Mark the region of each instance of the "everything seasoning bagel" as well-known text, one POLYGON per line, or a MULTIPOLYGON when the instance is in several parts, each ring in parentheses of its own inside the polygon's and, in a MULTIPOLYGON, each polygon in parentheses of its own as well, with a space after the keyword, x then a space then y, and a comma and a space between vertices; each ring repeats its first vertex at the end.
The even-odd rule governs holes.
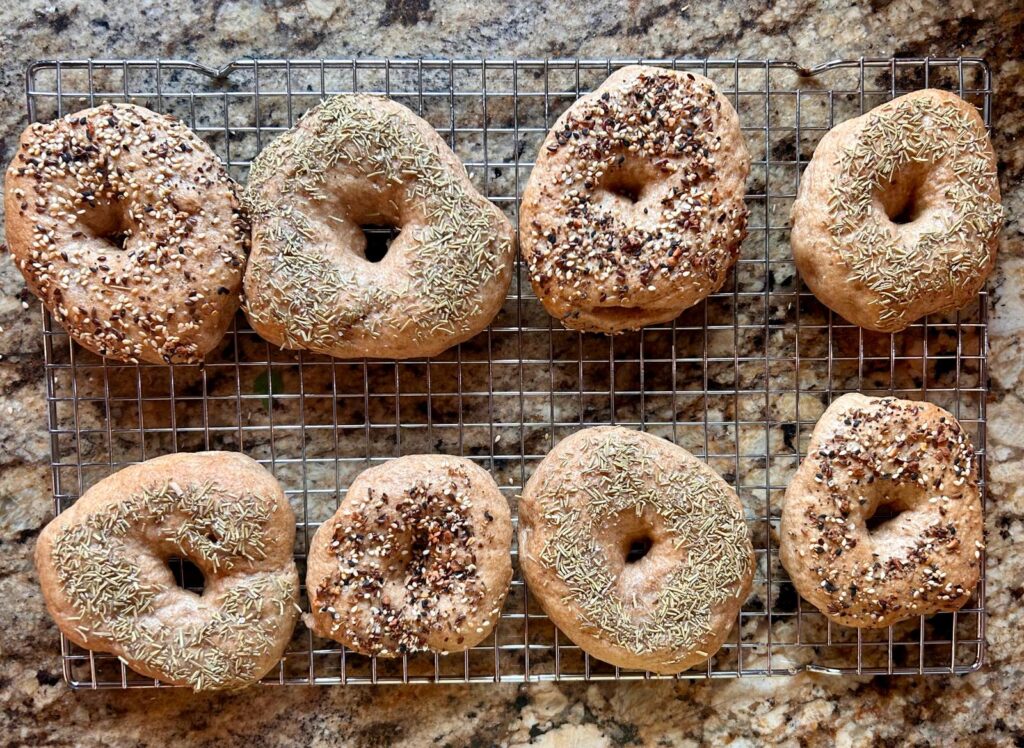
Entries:
POLYGON ((612 333, 670 320, 724 285, 746 233, 745 183, 751 166, 734 108, 711 81, 697 74, 634 65, 615 72, 597 90, 579 99, 559 118, 546 137, 523 194, 520 215, 522 253, 535 291, 549 313, 571 329, 612 333))
POLYGON ((439 455, 408 455, 364 471, 349 488, 336 514, 319 528, 311 542, 306 582, 312 608, 306 622, 316 634, 335 640, 360 653, 388 657, 421 651, 460 652, 478 644, 490 633, 498 619, 512 576, 510 553, 512 527, 508 505, 490 474, 466 459, 439 455))
POLYGON ((807 455, 786 490, 780 529, 780 558, 799 593, 834 622, 857 627, 883 628, 906 618, 960 609, 969 599, 980 577, 980 559, 983 546, 983 517, 972 447, 961 425, 950 413, 930 403, 868 397, 854 393, 839 398, 826 410, 813 431, 807 455), (875 515, 884 511, 893 516, 882 522, 872 521, 875 515))
POLYGON ((220 342, 239 307, 248 236, 232 181, 211 149, 178 120, 131 104, 106 104, 47 123, 31 124, 23 133, 5 179, 6 239, 12 255, 28 286, 75 341, 99 355, 130 362, 197 363, 220 342))

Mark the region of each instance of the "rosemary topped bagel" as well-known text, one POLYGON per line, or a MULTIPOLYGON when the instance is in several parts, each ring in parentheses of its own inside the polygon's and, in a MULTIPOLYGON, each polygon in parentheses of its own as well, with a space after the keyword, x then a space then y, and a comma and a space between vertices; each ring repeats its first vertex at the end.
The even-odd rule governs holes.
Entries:
POLYGON ((514 248, 512 227, 499 209, 477 192, 461 163, 430 125, 400 104, 378 96, 345 94, 332 97, 305 114, 295 127, 278 137, 255 159, 243 197, 251 215, 253 249, 245 280, 246 311, 253 328, 268 341, 286 348, 310 350, 342 358, 404 358, 434 355, 484 329, 503 304, 511 276, 514 248), (366 226, 382 226, 400 230, 381 260, 367 254, 366 226))
POLYGON ((802 277, 816 297, 846 319, 869 330, 898 332, 927 314, 962 307, 977 295, 994 266, 1002 213, 994 152, 978 109, 950 92, 928 89, 907 94, 833 128, 822 138, 802 177, 793 210, 791 240, 795 262, 802 277))

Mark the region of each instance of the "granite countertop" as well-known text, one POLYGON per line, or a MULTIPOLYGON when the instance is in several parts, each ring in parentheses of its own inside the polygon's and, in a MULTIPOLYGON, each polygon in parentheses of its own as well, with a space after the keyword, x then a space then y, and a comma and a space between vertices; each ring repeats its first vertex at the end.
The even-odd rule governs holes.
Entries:
POLYGON ((24 123, 23 71, 29 60, 46 57, 179 57, 218 66, 235 57, 334 56, 700 56, 793 59, 809 65, 837 57, 960 54, 984 56, 992 66, 997 93, 992 116, 1007 218, 997 272, 992 282, 989 424, 988 601, 988 664, 982 671, 961 677, 839 678, 806 674, 788 678, 673 683, 432 686, 415 688, 265 688, 224 695, 194 695, 183 691, 71 692, 60 679, 56 628, 45 614, 30 556, 34 541, 51 514, 49 454, 37 309, 6 254, 0 256, 0 585, 0 742, 9 745, 297 745, 349 743, 356 745, 546 745, 828 743, 833 733, 838 744, 1024 743, 1024 654, 1018 651, 1024 556, 1011 548, 1024 537, 1024 402, 1018 394, 1024 374, 1024 241, 1020 219, 1024 209, 1024 147, 1018 144, 1024 122, 1024 11, 1000 0, 873 0, 869 3, 799 0, 764 3, 593 2, 581 9, 540 2, 401 0, 352 4, 313 0, 250 4, 233 0, 112 3, 105 0, 25 1, 0 8, 0 162, 9 161, 24 123))

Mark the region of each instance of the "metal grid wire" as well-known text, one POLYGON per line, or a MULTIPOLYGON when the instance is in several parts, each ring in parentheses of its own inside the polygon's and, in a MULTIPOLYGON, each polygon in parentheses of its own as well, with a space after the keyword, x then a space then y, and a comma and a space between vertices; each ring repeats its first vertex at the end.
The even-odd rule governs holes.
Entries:
MULTIPOLYGON (((559 439, 581 427, 615 422, 665 436, 702 457, 738 489, 757 551, 755 582, 727 644, 704 666, 679 677, 696 678, 789 674, 804 670, 838 673, 961 673, 981 667, 984 655, 984 579, 972 601, 958 613, 914 619, 881 631, 837 627, 800 600, 777 558, 780 500, 818 417, 832 399, 851 390, 930 400, 953 411, 976 443, 984 497, 986 298, 950 315, 935 315, 894 336, 866 332, 835 316, 800 285, 788 244, 789 213, 803 166, 828 128, 909 90, 930 86, 952 90, 977 106, 990 124, 991 75, 981 59, 838 60, 808 70, 792 62, 741 60, 642 60, 701 73, 715 80, 736 107, 753 161, 747 196, 751 225, 732 279, 722 290, 670 323, 613 338, 565 331, 544 312, 520 268, 503 309, 485 333, 428 361, 344 361, 273 349, 252 332, 241 315, 222 346, 201 366, 136 366, 103 360, 75 346, 44 312, 46 387, 56 511, 64 510, 93 483, 127 465, 169 452, 214 449, 240 450, 260 461, 280 479, 298 517, 296 556, 302 574, 308 540, 361 469, 400 454, 438 452, 468 456, 493 473, 512 506, 534 467, 559 439)), ((353 91, 385 93, 426 117, 462 158, 476 184, 515 222, 519 197, 546 130, 570 103, 630 60, 241 60, 218 70, 182 60, 39 61, 26 74, 29 119, 43 120, 105 101, 129 101, 180 116, 214 148, 240 182, 257 152, 325 95, 353 91)), ((518 568, 495 634, 465 654, 375 660, 313 636, 300 622, 284 661, 265 680, 269 683, 361 683, 643 679, 659 676, 618 669, 585 655, 554 628, 527 591, 518 568)), ((108 655, 91 653, 61 639, 62 674, 72 687, 119 688, 157 686, 108 655)), ((183 587, 198 590, 203 582, 186 563, 174 563, 183 587)))

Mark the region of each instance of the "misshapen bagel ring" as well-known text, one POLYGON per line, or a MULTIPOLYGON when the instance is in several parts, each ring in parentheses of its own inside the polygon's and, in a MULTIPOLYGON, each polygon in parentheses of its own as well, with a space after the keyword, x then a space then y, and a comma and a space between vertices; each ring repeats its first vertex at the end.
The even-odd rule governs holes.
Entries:
POLYGON ((711 80, 693 73, 643 66, 629 66, 616 71, 596 90, 571 105, 547 135, 525 189, 520 210, 521 249, 535 292, 549 313, 571 329, 612 333, 667 321, 724 285, 746 234, 745 184, 750 170, 750 158, 741 133, 737 113, 711 80))
POLYGON ((233 451, 167 455, 124 469, 99 482, 43 529, 34 554, 46 605, 63 633, 79 646, 115 654, 135 671, 171 684, 192 686, 195 690, 240 688, 256 681, 280 661, 298 616, 298 574, 292 555, 295 533, 294 516, 277 481, 254 460, 233 451), (171 556, 188 559, 203 573, 205 585, 201 596, 178 586, 166 562, 171 556))
POLYGON ((464 458, 430 454, 405 456, 368 469, 356 478, 334 516, 318 529, 310 545, 306 578, 311 610, 305 621, 316 634, 335 640, 360 653, 392 658, 417 651, 458 652, 476 645, 490 633, 498 619, 512 576, 510 552, 512 528, 508 504, 488 472, 464 458))
POLYGON ((8 169, 5 184, 6 237, 11 252, 28 285, 74 340, 95 353, 128 362, 191 363, 199 361, 220 342, 239 307, 248 236, 232 181, 211 149, 179 120, 131 104, 105 104, 49 122, 30 125, 21 136, 18 150, 8 169))
POLYGON ((967 602, 980 577, 980 557, 983 546, 983 518, 972 447, 962 427, 952 415, 931 403, 869 397, 854 393, 838 398, 821 417, 812 434, 807 455, 786 490, 781 520, 780 558, 800 594, 834 622, 856 627, 879 628, 915 616, 957 610, 967 602), (881 510, 896 515, 880 523, 871 519, 881 510))
POLYGON ((375 95, 345 94, 332 97, 305 114, 295 127, 277 138, 255 159, 244 195, 252 219, 253 249, 245 280, 246 310, 252 327, 266 340, 286 348, 307 349, 342 358, 403 358, 434 355, 484 329, 501 307, 510 281, 514 254, 512 227, 502 213, 475 189, 460 161, 429 124, 398 103, 375 95), (368 261, 363 227, 369 225, 397 226, 400 230, 380 262, 368 261))
POLYGON ((792 214, 791 244, 799 273, 818 299, 849 321, 874 331, 897 332, 927 314, 962 307, 976 296, 994 266, 1002 216, 995 156, 977 107, 946 91, 925 90, 907 94, 833 128, 821 140, 801 179, 792 214))

